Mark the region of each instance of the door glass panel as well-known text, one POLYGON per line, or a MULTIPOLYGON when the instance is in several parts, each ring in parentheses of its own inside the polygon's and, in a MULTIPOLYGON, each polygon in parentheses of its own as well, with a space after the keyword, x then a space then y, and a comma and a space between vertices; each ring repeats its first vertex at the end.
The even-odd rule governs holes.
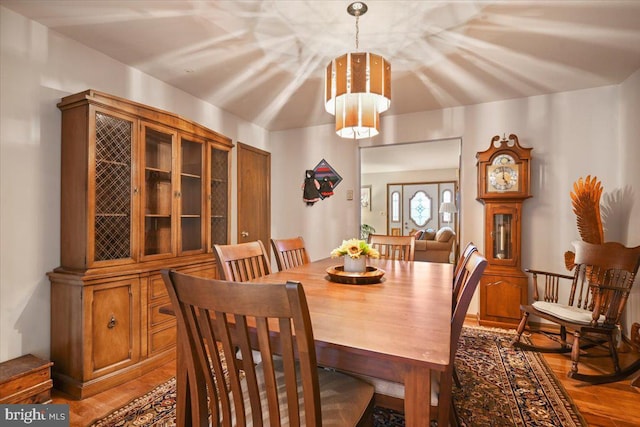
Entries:
MULTIPOLYGON (((451 203, 452 201, 452 191, 447 189, 442 192, 442 198, 441 203, 451 203)), ((443 212, 442 215, 442 221, 446 223, 448 223, 452 222, 452 213, 448 212, 443 212)))
POLYGON ((430 197, 423 191, 417 191, 410 199, 410 216, 412 220, 417 226, 422 227, 431 219, 432 215, 432 202, 430 197))
POLYGON ((181 139, 181 188, 180 192, 181 206, 181 251, 202 250, 204 247, 202 228, 202 159, 203 147, 202 143, 181 139))
POLYGON ((95 181, 95 238, 94 257, 96 261, 124 259, 131 257, 131 220, 132 156, 132 122, 127 120, 96 112, 95 181))
POLYGON ((493 257, 496 259, 511 259, 512 257, 511 232, 512 228, 512 214, 495 214, 493 218, 493 257))
POLYGON ((395 191, 392 194, 392 213, 391 217, 393 222, 399 222, 400 220, 400 196, 399 192, 395 191))
POLYGON ((173 135, 161 132, 151 128, 145 128, 145 197, 144 204, 145 224, 144 255, 168 254, 172 253, 172 234, 171 230, 172 218, 172 153, 173 135))
POLYGON ((227 151, 211 148, 211 169, 210 173, 211 179, 210 185, 211 197, 210 210, 211 208, 211 226, 210 231, 212 244, 228 244, 228 238, 227 233, 228 227, 227 223, 228 203, 228 156, 227 151))

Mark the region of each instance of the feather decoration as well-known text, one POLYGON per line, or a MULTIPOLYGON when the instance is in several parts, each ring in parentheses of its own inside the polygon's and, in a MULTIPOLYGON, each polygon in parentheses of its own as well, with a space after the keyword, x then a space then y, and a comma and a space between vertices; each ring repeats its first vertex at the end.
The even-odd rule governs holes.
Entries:
MULTIPOLYGON (((583 241, 588 243, 599 244, 604 243, 604 235, 600 211, 600 198, 602 194, 603 188, 597 177, 588 175, 584 180, 580 178, 574 183, 571 195, 573 210, 576 216, 577 227, 583 241)), ((574 266, 575 253, 568 251, 564 253, 565 265, 568 270, 572 270, 574 266)))
POLYGON ((573 190, 571 194, 573 210, 576 216, 578 230, 581 236, 582 240, 588 243, 599 244, 604 243, 603 239, 603 229, 600 212, 600 199, 603 189, 601 184, 596 177, 591 178, 589 174, 584 181, 582 178, 574 183, 573 190))

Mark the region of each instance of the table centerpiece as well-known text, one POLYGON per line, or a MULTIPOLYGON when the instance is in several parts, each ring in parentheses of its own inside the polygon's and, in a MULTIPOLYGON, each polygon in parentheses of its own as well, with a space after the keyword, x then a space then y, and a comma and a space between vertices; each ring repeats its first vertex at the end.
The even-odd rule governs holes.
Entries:
POLYGON ((366 263, 367 257, 375 258, 379 258, 380 254, 376 249, 371 247, 366 241, 353 238, 348 240, 343 240, 342 244, 331 252, 331 258, 337 258, 342 257, 344 262, 344 272, 367 272, 366 263))

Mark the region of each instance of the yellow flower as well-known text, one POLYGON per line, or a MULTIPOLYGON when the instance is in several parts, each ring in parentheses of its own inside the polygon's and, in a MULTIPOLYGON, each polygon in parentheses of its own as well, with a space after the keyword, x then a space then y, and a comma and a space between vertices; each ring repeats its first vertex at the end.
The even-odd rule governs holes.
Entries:
POLYGON ((379 258, 379 252, 375 249, 370 247, 366 241, 353 238, 348 240, 344 240, 339 247, 334 249, 331 253, 331 257, 335 258, 347 255, 353 258, 360 258, 360 256, 368 256, 372 258, 379 258))

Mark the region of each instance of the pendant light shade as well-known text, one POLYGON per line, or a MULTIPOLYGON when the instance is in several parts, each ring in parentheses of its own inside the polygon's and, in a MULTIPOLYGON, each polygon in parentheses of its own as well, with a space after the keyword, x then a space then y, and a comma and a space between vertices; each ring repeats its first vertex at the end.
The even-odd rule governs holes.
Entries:
MULTIPOLYGON (((329 63, 326 70, 325 93, 325 110, 336 117, 336 133, 343 138, 358 139, 372 137, 379 133, 379 115, 389 109, 391 100, 391 68, 389 62, 379 55, 366 52, 355 52, 345 54, 334 59, 329 63)), ((349 6, 348 12, 356 17, 356 50, 358 46, 358 17, 368 10, 365 4, 357 2, 349 6)))

